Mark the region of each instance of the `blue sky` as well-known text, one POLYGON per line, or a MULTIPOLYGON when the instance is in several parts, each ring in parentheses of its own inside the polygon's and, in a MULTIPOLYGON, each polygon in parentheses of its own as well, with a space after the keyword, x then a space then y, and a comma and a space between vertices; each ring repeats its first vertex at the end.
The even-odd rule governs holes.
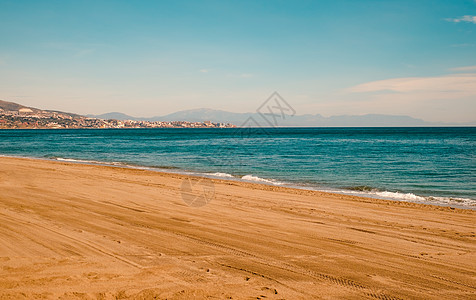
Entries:
POLYGON ((179 110, 205 107, 238 112, 253 112, 273 91, 277 91, 301 114, 307 113, 329 115, 378 113, 408 115, 431 121, 476 121, 476 0, 352 1, 56 1, 0 1, 0 99, 17 102, 34 107, 62 110, 86 114, 119 111, 137 116, 163 115, 179 110))

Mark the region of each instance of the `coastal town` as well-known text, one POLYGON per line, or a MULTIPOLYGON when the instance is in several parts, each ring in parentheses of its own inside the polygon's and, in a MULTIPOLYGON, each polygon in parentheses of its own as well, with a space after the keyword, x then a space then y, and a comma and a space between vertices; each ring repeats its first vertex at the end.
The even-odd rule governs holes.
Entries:
POLYGON ((143 121, 129 120, 103 119, 87 117, 75 114, 24 107, 15 103, 10 102, 0 101, 9 105, 0 105, 0 129, 64 129, 87 128, 180 128, 232 128, 237 126, 229 123, 216 123, 209 121, 199 122, 177 121, 143 121))

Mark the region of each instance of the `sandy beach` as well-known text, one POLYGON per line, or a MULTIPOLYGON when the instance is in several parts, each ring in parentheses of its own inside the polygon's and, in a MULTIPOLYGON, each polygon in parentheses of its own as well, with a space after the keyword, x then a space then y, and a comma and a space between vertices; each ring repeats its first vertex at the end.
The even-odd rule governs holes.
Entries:
MULTIPOLYGON (((0 163, 0 299, 60 298, 65 299, 317 299, 354 298, 387 299, 474 299, 476 295, 476 211, 409 203, 388 201, 213 179, 214 194, 210 203, 201 207, 189 207, 182 198, 184 176, 135 169, 2 157, 0 163)), ((193 192, 202 193, 197 183, 193 192)))

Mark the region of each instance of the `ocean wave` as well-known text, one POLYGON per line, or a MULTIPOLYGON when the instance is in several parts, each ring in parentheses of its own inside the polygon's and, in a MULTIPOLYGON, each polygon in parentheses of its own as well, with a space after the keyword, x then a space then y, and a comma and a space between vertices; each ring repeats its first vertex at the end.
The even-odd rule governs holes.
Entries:
POLYGON ((417 195, 413 193, 396 192, 388 191, 384 191, 374 188, 366 186, 360 186, 342 190, 326 190, 324 191, 329 192, 347 194, 362 196, 367 196, 375 198, 392 200, 413 202, 430 204, 447 205, 453 205, 465 207, 476 207, 476 200, 467 198, 450 197, 434 196, 427 196, 417 195))
POLYGON ((377 191, 378 189, 368 186, 362 185, 363 186, 358 186, 350 187, 347 189, 354 191, 368 192, 373 191, 377 191))
POLYGON ((246 175, 241 178, 242 180, 258 182, 271 184, 276 185, 280 185, 284 184, 284 183, 277 181, 273 179, 266 179, 251 175, 246 175))
POLYGON ((102 162, 90 160, 82 160, 67 158, 55 157, 54 159, 59 161, 72 162, 90 163, 100 163, 102 162))
MULTIPOLYGON (((240 180, 244 181, 275 185, 282 185, 301 189, 316 190, 326 192, 367 197, 399 201, 404 201, 437 205, 450 206, 465 208, 476 209, 476 199, 455 197, 433 196, 419 195, 412 193, 408 193, 396 191, 381 190, 377 188, 365 185, 346 187, 342 189, 326 188, 315 186, 312 184, 304 185, 281 182, 274 179, 269 179, 263 178, 249 174, 241 177, 236 177, 230 174, 221 172, 209 173, 188 172, 174 167, 149 167, 137 165, 132 165, 120 162, 111 162, 82 159, 77 159, 53 156, 44 156, 49 160, 55 160, 64 162, 105 165, 130 168, 156 170, 163 169, 169 169, 168 172, 187 174, 197 176, 205 176, 218 177, 230 180, 240 180)), ((28 157, 0 154, 0 157, 12 157, 35 158, 33 157, 28 157)))
POLYGON ((123 166, 127 166, 126 164, 119 162, 108 162, 102 161, 88 160, 76 159, 68 158, 56 157, 55 160, 60 161, 68 162, 83 163, 93 164, 110 165, 123 166))
POLYGON ((429 203, 434 203, 434 202, 442 204, 451 205, 455 205, 465 207, 472 207, 476 208, 476 200, 467 198, 451 197, 443 197, 432 196, 428 197, 425 197, 426 202, 429 203))
POLYGON ((232 178, 234 178, 234 176, 230 174, 226 173, 216 172, 217 173, 212 173, 208 174, 207 172, 207 175, 219 177, 232 178))
POLYGON ((379 191, 375 192, 375 194, 381 197, 386 197, 398 199, 413 201, 425 201, 426 199, 425 197, 419 196, 412 193, 404 193, 385 191, 379 191))
MULTIPOLYGON (((181 168, 179 168, 174 166, 170 166, 156 165, 158 166, 153 165, 152 166, 148 166, 151 168, 167 170, 176 170, 181 168)), ((134 166, 134 164, 129 164, 132 166, 134 166)), ((139 166, 138 164, 137 166, 139 166)))

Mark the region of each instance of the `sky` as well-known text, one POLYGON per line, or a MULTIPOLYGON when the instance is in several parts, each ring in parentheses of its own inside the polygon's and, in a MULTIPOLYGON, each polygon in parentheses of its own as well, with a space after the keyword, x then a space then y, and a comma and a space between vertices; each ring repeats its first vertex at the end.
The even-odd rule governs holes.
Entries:
POLYGON ((98 114, 115 111, 142 117, 159 116, 185 109, 208 108, 237 112, 253 112, 276 90, 299 114, 344 115, 381 114, 406 115, 430 121, 467 122, 476 121, 476 0, 393 0, 265 1, 261 0, 245 1, 136 1, 0 0, 0 99, 34 107, 86 114, 98 114))

